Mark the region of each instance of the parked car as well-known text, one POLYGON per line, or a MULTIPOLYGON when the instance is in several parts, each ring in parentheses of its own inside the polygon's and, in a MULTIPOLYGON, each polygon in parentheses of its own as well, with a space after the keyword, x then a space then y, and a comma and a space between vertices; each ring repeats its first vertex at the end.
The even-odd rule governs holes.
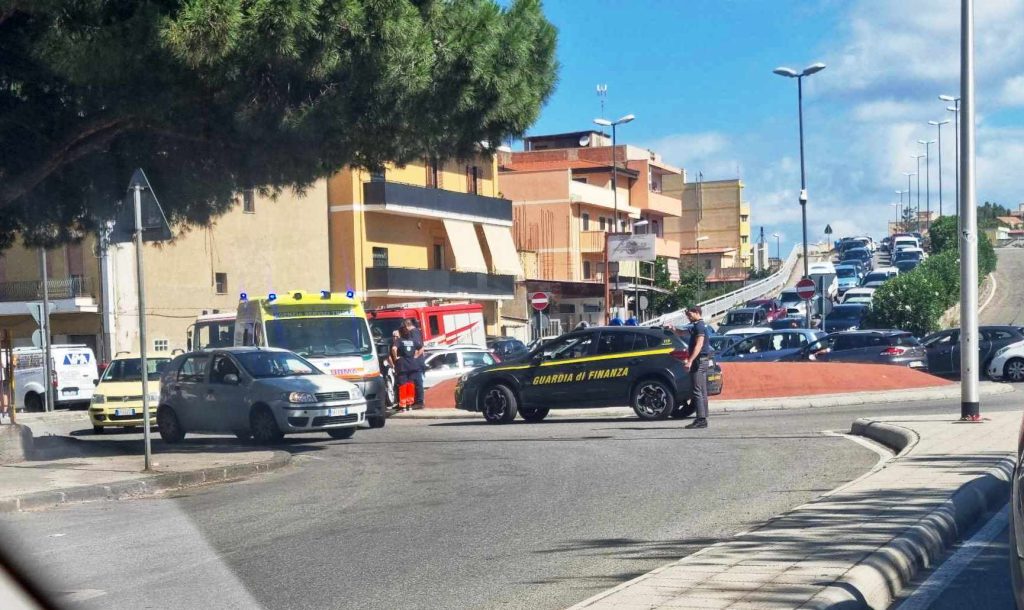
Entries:
POLYGON ((850 303, 866 303, 871 304, 876 288, 872 287, 859 287, 848 290, 844 295, 841 303, 845 304, 850 303))
POLYGON ((833 333, 805 348, 791 359, 815 361, 897 365, 927 371, 927 354, 920 342, 908 332, 899 330, 858 330, 833 333))
POLYGON ((919 248, 913 247, 907 247, 896 252, 892 259, 892 263, 898 267, 899 263, 903 261, 912 260, 919 262, 923 261, 925 257, 924 251, 919 248))
POLYGON ((983 369, 987 371, 989 377, 994 380, 1005 380, 1015 382, 1024 381, 1024 342, 1019 342, 998 349, 994 354, 987 367, 983 369))
POLYGON ((723 321, 717 328, 717 332, 721 334, 734 329, 741 329, 766 326, 768 323, 767 314, 764 309, 757 307, 744 307, 734 309, 727 312, 723 321))
POLYGON ((162 373, 157 422, 161 436, 166 443, 178 443, 190 432, 232 433, 242 439, 252 437, 259 443, 272 443, 281 439, 283 434, 322 431, 337 439, 353 437, 357 426, 365 421, 366 401, 357 385, 321 371, 305 359, 287 350, 261 347, 233 347, 187 353, 174 358, 162 373))
MULTIPOLYGON (((106 428, 115 427, 131 428, 144 425, 141 359, 137 354, 122 353, 115 356, 105 369, 93 393, 89 411, 90 420, 95 434, 103 434, 106 428)), ((150 395, 149 401, 150 423, 156 425, 155 416, 159 402, 161 373, 170 361, 170 356, 147 356, 147 384, 150 395)))
POLYGON ((819 331, 804 329, 789 329, 764 333, 743 339, 714 356, 720 362, 775 362, 800 352, 804 347, 825 337, 825 333, 819 331))
POLYGON ((785 309, 777 299, 753 299, 746 303, 747 307, 759 307, 765 310, 767 318, 769 322, 785 316, 786 312, 785 309))
POLYGON ((859 287, 861 278, 858 268, 852 265, 848 265, 840 264, 835 267, 838 284, 838 294, 841 298, 849 289, 859 287))
POLYGON ((920 264, 920 260, 912 259, 902 260, 896 263, 896 267, 900 273, 905 273, 911 271, 915 268, 920 264))
MULTIPOLYGON (((955 328, 937 332, 927 336, 921 341, 927 350, 929 372, 938 375, 958 376, 960 372, 960 330, 955 328)), ((1024 328, 1013 326, 979 326, 979 367, 981 372, 987 372, 996 354, 1005 347, 1024 341, 1024 328)), ((1001 362, 1000 377, 1006 377, 1006 357, 1001 362)))
POLYGON ((861 247, 859 248, 851 248, 844 253, 843 260, 857 260, 862 262, 867 270, 871 270, 873 268, 872 255, 870 251, 866 248, 861 247))
POLYGON ((886 268, 873 271, 865 275, 861 283, 861 286, 867 288, 876 288, 880 286, 890 279, 897 276, 899 272, 898 268, 887 267, 886 268))
POLYGON ((862 280, 868 271, 863 261, 858 259, 847 259, 839 262, 836 266, 849 266, 855 268, 858 280, 862 280))
POLYGON ((743 339, 738 335, 710 335, 708 338, 709 344, 716 354, 726 349, 730 346, 743 339))
POLYGON ((521 341, 513 337, 487 337, 486 344, 493 354, 499 357, 503 361, 511 360, 526 355, 529 351, 526 345, 521 341))
POLYGON ((808 275, 825 274, 835 274, 836 272, 834 264, 830 262, 825 261, 821 262, 814 262, 809 264, 808 271, 808 275))
POLYGON ((802 316, 789 316, 777 319, 770 324, 770 328, 773 330, 779 330, 793 328, 806 328, 806 318, 802 316))
POLYGON ((870 307, 862 304, 851 304, 842 304, 834 306, 831 312, 824 317, 823 324, 823 330, 827 333, 850 330, 857 330, 862 327, 870 311, 870 307))
POLYGON ((723 334, 730 336, 744 338, 767 332, 771 332, 773 329, 769 327, 746 327, 742 328, 738 328, 730 330, 723 334))
POLYGON ((469 371, 482 366, 489 366, 502 360, 494 356, 490 351, 483 348, 475 349, 459 349, 435 350, 427 354, 424 359, 424 387, 429 388, 445 380, 456 378, 469 371))
MULTIPOLYGON (((787 316, 805 316, 808 314, 807 307, 807 302, 800 298, 796 292, 796 288, 785 288, 780 292, 779 299, 780 303, 786 308, 787 316)), ((812 303, 811 308, 811 314, 815 313, 815 307, 812 303)))

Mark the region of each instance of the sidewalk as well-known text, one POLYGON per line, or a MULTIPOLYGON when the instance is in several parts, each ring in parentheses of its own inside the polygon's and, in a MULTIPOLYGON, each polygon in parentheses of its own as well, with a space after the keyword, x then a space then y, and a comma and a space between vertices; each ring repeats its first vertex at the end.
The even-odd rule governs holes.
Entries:
MULTIPOLYGON (((712 397, 709 404, 709 412, 712 417, 717 413, 851 406, 866 404, 887 404, 929 400, 960 399, 960 387, 957 383, 937 387, 839 394, 828 394, 731 400, 720 400, 712 397)), ((552 410, 547 419, 561 419, 627 417, 635 416, 630 407, 609 407, 607 408, 565 409, 552 410)), ((422 410, 406 412, 392 416, 399 419, 474 419, 483 417, 480 413, 450 408, 428 408, 422 410)), ((1016 387, 1012 384, 983 381, 980 385, 980 395, 989 396, 1014 392, 1016 387)))
MULTIPOLYGON (((151 472, 143 472, 142 441, 96 440, 83 441, 69 436, 40 436, 37 432, 34 439, 36 459, 0 466, 0 512, 41 509, 71 502, 90 501, 144 495, 190 486, 235 479, 286 466, 292 457, 288 452, 254 449, 245 445, 210 445, 199 443, 187 443, 154 453, 151 472)), ((82 412, 65 413, 65 421, 73 421, 74 416, 83 416, 82 412)), ((52 422, 59 413, 48 413, 47 420, 52 422)))
POLYGON ((902 452, 866 475, 755 530, 707 548, 578 604, 575 608, 885 608, 920 567, 936 561, 946 547, 987 510, 1005 503, 1013 465, 1020 414, 1010 412, 990 414, 983 424, 968 424, 934 416, 855 421, 853 430, 902 452))

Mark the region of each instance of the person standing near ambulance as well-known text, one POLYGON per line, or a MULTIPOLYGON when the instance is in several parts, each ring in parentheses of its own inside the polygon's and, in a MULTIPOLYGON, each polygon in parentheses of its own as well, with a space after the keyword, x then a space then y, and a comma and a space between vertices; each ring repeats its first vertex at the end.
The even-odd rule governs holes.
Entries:
POLYGON ((415 386, 415 399, 411 409, 422 409, 424 405, 423 362, 424 346, 421 333, 416 327, 412 318, 406 318, 399 332, 399 337, 393 340, 391 347, 391 355, 395 365, 398 388, 411 381, 415 386))

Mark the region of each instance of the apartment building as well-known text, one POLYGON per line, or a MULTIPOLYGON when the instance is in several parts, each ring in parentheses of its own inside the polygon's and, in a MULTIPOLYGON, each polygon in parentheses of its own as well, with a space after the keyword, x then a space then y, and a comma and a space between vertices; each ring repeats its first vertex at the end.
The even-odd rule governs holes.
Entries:
MULTIPOLYGON (((319 290, 330 287, 327 218, 327 181, 321 180, 301 194, 286 190, 275 198, 265 197, 250 189, 239 193, 234 207, 207 227, 175 227, 173 240, 163 243, 145 243, 143 255, 149 353, 166 353, 186 347, 186 329, 202 313, 235 312, 241 291, 256 294, 293 289, 319 290)), ((104 251, 98 235, 86 235, 80 243, 49 250, 46 255, 49 296, 54 309, 51 316, 52 340, 57 343, 84 343, 105 359, 120 351, 138 351, 138 312, 135 249, 132 243, 112 244, 104 251)), ((30 345, 32 333, 37 327, 26 304, 43 300, 39 251, 19 243, 0 255, 0 327, 11 331, 15 346, 30 345)))
POLYGON ((667 235, 680 242, 680 263, 685 266, 700 266, 704 271, 708 282, 738 282, 746 279, 753 264, 753 249, 751 239, 750 203, 743 201, 743 182, 738 179, 691 182, 685 182, 682 176, 667 176, 663 181, 663 193, 682 197, 682 211, 680 217, 668 220, 667 235))
POLYGON ((516 280, 524 275, 511 233, 513 221, 512 204, 500 193, 496 158, 482 152, 476 158, 463 161, 423 161, 401 166, 390 165, 378 173, 347 167, 329 179, 330 282, 332 290, 352 290, 371 307, 406 302, 443 301, 474 301, 483 304, 488 335, 503 333, 502 302, 514 299, 516 280))
MULTIPOLYGON (((609 232, 655 233, 656 254, 670 259, 669 269, 678 271, 679 242, 664 232, 668 219, 681 215, 681 200, 662 193, 665 176, 681 176, 683 171, 664 162, 655 152, 627 145, 612 146, 609 136, 597 130, 529 137, 524 140, 524 151, 499 154, 502 191, 513 202, 515 246, 523 253, 530 253, 531 271, 526 277, 527 292, 540 291, 553 295, 550 315, 568 326, 581 320, 604 322, 605 239, 609 232), (613 154, 618 167, 613 167, 613 154)), ((636 312, 634 296, 648 296, 653 290, 653 261, 612 263, 609 278, 613 308, 627 315, 636 312)))

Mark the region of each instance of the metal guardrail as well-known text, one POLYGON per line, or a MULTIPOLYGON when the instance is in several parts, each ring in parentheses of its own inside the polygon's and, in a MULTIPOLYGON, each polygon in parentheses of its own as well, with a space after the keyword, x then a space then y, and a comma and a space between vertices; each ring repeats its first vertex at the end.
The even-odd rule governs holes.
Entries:
MULTIPOLYGON (((774 292, 784 287, 791 275, 798 261, 802 248, 802 244, 795 244, 792 250, 777 272, 766 278, 721 296, 699 303, 703 311, 703 317, 707 320, 717 317, 735 306, 774 292)), ((689 323, 684 314, 684 310, 677 310, 643 322, 641 326, 661 326, 667 324, 684 325, 689 323)))

